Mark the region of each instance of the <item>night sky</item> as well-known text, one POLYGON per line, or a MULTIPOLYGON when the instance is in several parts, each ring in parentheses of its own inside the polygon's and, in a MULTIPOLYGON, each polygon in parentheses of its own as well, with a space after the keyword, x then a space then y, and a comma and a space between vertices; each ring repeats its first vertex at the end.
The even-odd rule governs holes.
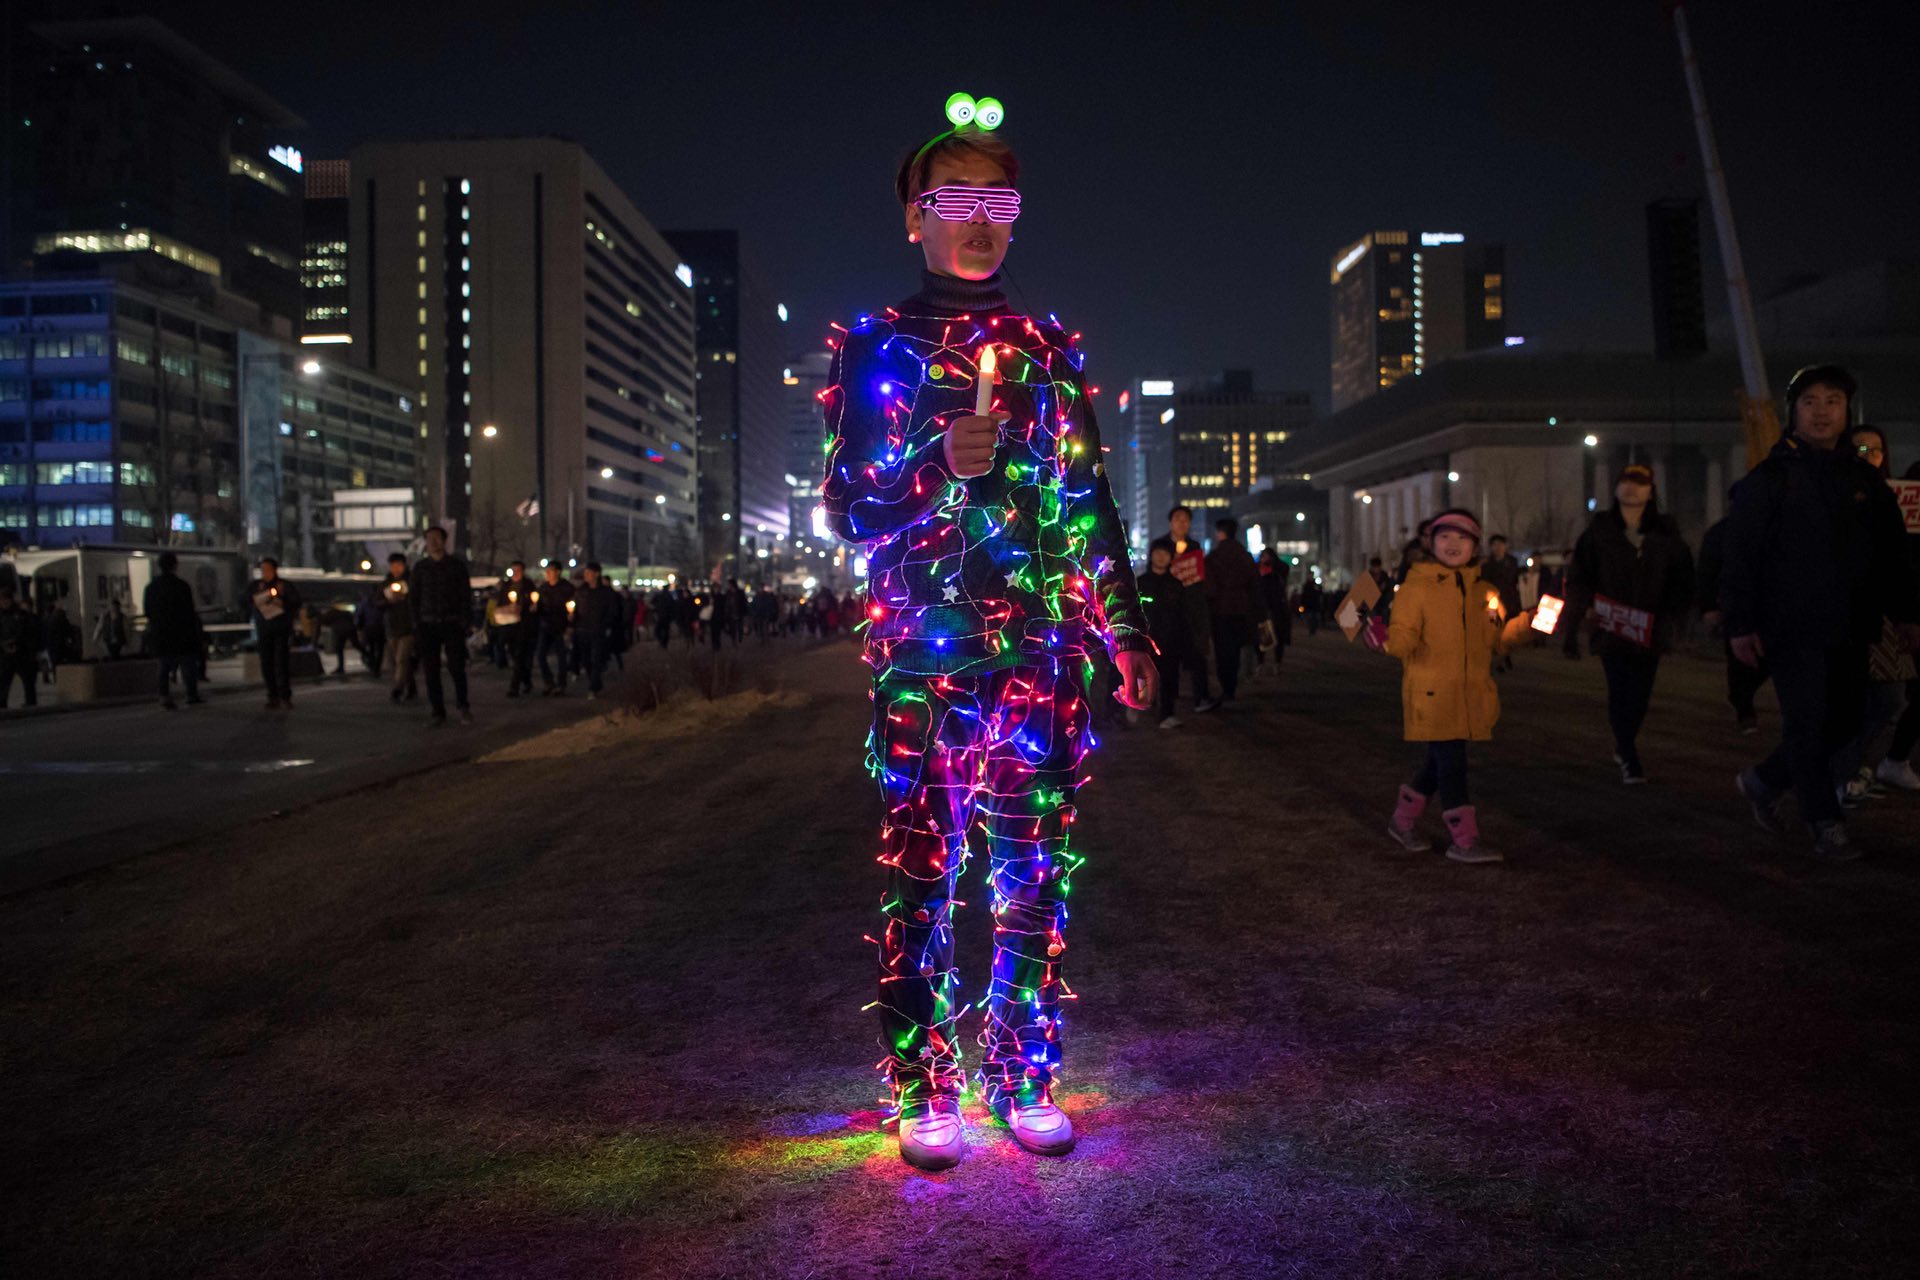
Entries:
MULTIPOLYGON (((495 17, 488 6, 341 2, 322 5, 121 4, 118 13, 153 12, 307 118, 309 156, 336 156, 365 138, 554 133, 580 140, 657 227, 738 226, 757 248, 768 287, 791 306, 795 350, 813 344, 829 322, 905 297, 917 285, 918 253, 906 244, 890 182, 897 160, 942 127, 941 103, 955 89, 1002 98, 1009 115, 1001 134, 1021 151, 1025 207, 1009 262, 1016 299, 1085 331, 1095 380, 1251 366, 1264 388, 1308 388, 1324 409, 1328 376, 1327 262, 1332 249, 1372 228, 1446 229, 1507 243, 1508 330, 1554 346, 1649 347, 1643 204, 1656 197, 1704 192, 1677 47, 1658 0, 1579 0, 1573 3, 1275 4, 1276 17, 1209 18, 1203 5, 792 5, 544 3, 495 17)), ((1689 8, 1750 273, 1760 295, 1787 278, 1912 251, 1920 98, 1910 61, 1916 30, 1890 26, 1893 5, 1699 0, 1689 8)), ((1704 203, 1710 309, 1724 310, 1724 291, 1704 203)))

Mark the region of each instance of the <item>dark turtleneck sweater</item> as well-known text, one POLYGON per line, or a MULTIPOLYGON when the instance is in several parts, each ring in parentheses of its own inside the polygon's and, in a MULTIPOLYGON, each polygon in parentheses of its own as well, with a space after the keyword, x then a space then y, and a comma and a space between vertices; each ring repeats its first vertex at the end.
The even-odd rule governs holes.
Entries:
POLYGON ((899 305, 901 311, 911 313, 926 313, 984 315, 1005 313, 1010 309, 1001 287, 1001 278, 997 272, 982 280, 976 281, 942 275, 929 270, 923 270, 921 287, 917 293, 899 305))

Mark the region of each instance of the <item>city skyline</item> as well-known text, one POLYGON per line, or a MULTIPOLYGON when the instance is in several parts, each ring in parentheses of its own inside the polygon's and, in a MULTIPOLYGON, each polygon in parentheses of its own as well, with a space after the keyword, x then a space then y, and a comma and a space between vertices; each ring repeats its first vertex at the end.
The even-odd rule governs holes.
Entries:
MULTIPOLYGON (((1650 348, 1644 207, 1653 198, 1700 193, 1701 179, 1677 49, 1656 3, 1597 12, 1526 11, 1526 22, 1476 23, 1455 13, 1408 11, 1378 17, 1307 5, 1284 17, 1226 23, 1184 12, 1157 17, 1060 6, 1020 20, 1024 38, 1050 46, 1044 61, 956 49, 928 73, 887 72, 868 91, 862 8, 720 29, 689 9, 634 16, 605 6, 447 25, 431 12, 390 12, 352 4, 294 33, 287 18, 232 24, 210 3, 150 7, 307 118, 311 154, 329 156, 376 138, 561 133, 579 140, 659 225, 736 227, 759 248, 802 336, 908 294, 919 271, 887 187, 898 156, 937 129, 939 102, 958 84, 993 89, 1008 106, 1007 138, 1021 150, 1029 209, 1009 270, 1014 299, 1047 297, 1087 338, 1094 373, 1111 387, 1158 369, 1251 368, 1262 387, 1305 386, 1327 403, 1326 257, 1365 226, 1441 225, 1509 245, 1508 328, 1541 345, 1629 350, 1650 348), (1116 72, 1151 46, 1169 92, 1116 72), (1114 173, 1124 201, 1077 194, 1073 174, 1114 173), (639 48, 680 52, 648 59, 646 78, 619 73, 639 48), (388 37, 367 43, 362 10, 388 37), (729 163, 714 165, 709 150, 723 139, 729 163)), ((1779 90, 1806 66, 1832 65, 1851 84, 1891 70, 1895 42, 1857 41, 1841 25, 1792 23, 1807 5, 1699 3, 1689 7, 1750 274, 1761 297, 1795 276, 1846 269, 1885 254, 1916 178, 1876 162, 1901 136, 1900 119, 1863 94, 1821 94, 1814 110, 1779 90), (1843 188, 1802 176, 1809 156, 1847 176, 1843 188)), ((1725 310, 1717 245, 1707 244, 1707 307, 1725 310)))

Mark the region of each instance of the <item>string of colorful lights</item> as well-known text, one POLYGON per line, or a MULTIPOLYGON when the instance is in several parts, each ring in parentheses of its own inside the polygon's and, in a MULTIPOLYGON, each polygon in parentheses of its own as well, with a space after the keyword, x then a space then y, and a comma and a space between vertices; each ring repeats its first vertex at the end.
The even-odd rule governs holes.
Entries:
POLYGON ((1046 1097, 1060 1070, 1061 1001, 1075 997, 1059 974, 1071 876, 1084 860, 1068 847, 1085 757, 1094 746, 1089 703, 1094 651, 1150 650, 1076 343, 1052 316, 915 314, 889 309, 840 331, 826 391, 827 457, 823 502, 830 527, 843 538, 870 544, 865 658, 873 670, 874 721, 868 761, 887 801, 879 863, 889 868, 879 958, 881 1036, 888 1122, 917 1113, 933 1097, 968 1093, 956 1028, 969 1008, 982 1009, 980 1087, 999 1112, 1046 1097), (995 943, 989 983, 976 1005, 961 1005, 953 955, 954 889, 967 864, 974 829, 988 851, 995 943), (989 473, 962 481, 946 465, 942 436, 953 419, 973 412, 983 353, 990 345, 998 361, 992 408, 1007 415, 989 473))

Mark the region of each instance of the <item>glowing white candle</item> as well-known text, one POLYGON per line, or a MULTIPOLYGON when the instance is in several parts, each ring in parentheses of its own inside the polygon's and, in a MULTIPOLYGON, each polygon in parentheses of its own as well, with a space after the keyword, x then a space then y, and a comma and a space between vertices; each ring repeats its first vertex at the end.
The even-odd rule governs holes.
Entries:
POLYGON ((997 363, 994 349, 990 343, 982 347, 978 363, 978 377, 976 387, 975 412, 976 416, 986 416, 990 411, 997 363))

